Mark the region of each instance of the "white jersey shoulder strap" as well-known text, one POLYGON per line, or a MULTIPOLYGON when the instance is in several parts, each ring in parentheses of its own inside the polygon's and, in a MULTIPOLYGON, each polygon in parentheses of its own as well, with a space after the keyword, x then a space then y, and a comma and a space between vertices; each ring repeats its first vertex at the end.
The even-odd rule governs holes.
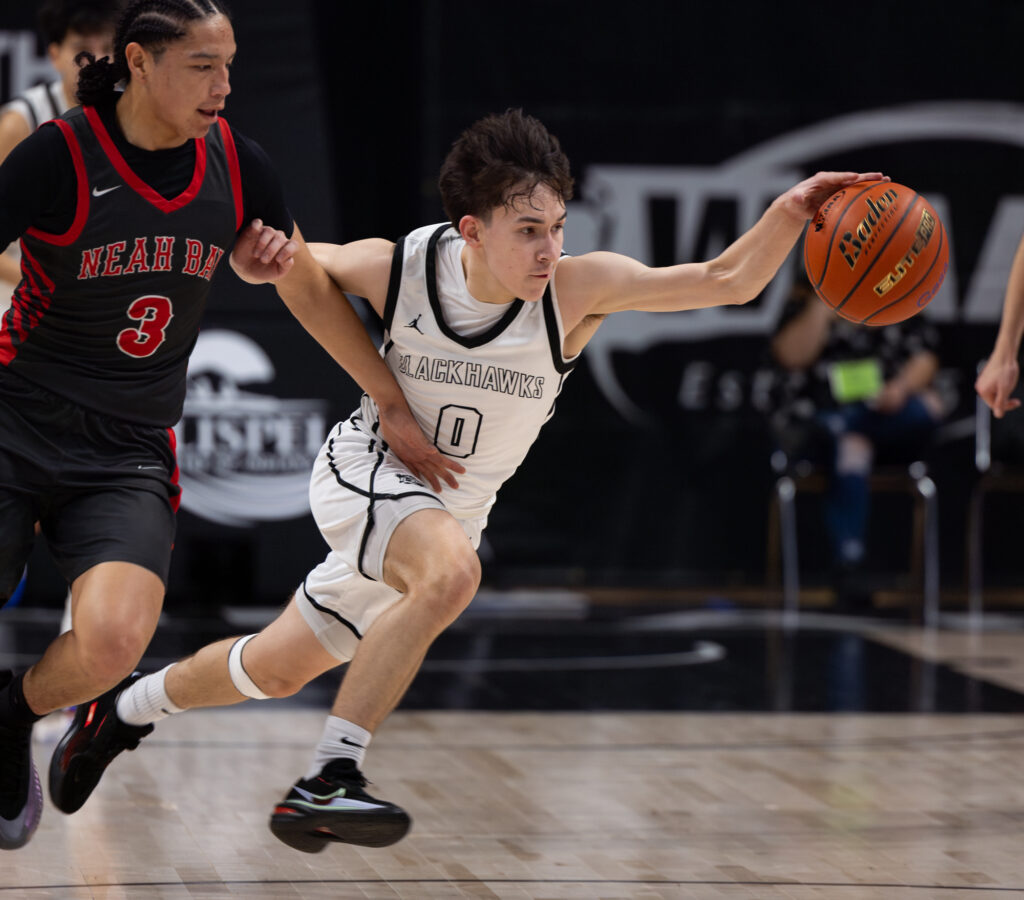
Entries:
POLYGON ((42 124, 62 115, 68 108, 64 100, 62 82, 58 79, 47 84, 39 84, 27 89, 15 97, 3 107, 4 112, 10 109, 17 110, 28 123, 31 130, 35 130, 42 124))

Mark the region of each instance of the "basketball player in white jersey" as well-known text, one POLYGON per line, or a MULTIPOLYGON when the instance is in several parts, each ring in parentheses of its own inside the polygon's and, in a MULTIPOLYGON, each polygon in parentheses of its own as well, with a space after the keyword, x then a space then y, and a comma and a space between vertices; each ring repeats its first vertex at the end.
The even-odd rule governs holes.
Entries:
MULTIPOLYGON (((80 52, 88 51, 98 58, 112 54, 114 31, 122 0, 47 0, 40 7, 38 14, 39 31, 45 43, 47 55, 58 75, 54 80, 28 88, 0 108, 0 164, 13 148, 43 123, 59 116, 77 104, 76 96, 78 68, 75 58, 80 52)), ((18 249, 13 245, 0 255, 0 315, 10 305, 11 295, 21 276, 18 249)))
POLYGON ((535 118, 511 111, 479 121, 458 139, 441 169, 440 188, 449 222, 417 229, 396 244, 376 238, 342 246, 314 245, 314 253, 344 291, 366 297, 385 322, 384 358, 400 384, 420 425, 440 450, 464 465, 457 488, 433 491, 403 467, 377 435, 377 412, 368 397, 348 420, 334 426, 315 464, 309 492, 313 514, 331 550, 325 561, 308 575, 279 617, 258 634, 211 644, 197 654, 96 700, 94 719, 104 716, 117 724, 86 739, 73 728, 54 754, 50 793, 65 793, 71 781, 80 806, 112 758, 151 730, 153 722, 182 709, 289 695, 332 666, 351 661, 309 769, 272 812, 271 829, 281 840, 302 851, 317 852, 332 841, 382 847, 401 839, 411 824, 406 811, 368 794, 359 768, 373 733, 405 693, 431 643, 473 599, 481 575, 476 549, 497 491, 520 464, 550 413, 564 379, 604 317, 620 310, 674 311, 745 302, 757 296, 776 272, 822 201, 843 185, 882 177, 877 173, 818 173, 776 199, 757 224, 714 260, 655 269, 609 251, 561 258, 567 201, 573 188, 568 163, 555 138, 535 118))

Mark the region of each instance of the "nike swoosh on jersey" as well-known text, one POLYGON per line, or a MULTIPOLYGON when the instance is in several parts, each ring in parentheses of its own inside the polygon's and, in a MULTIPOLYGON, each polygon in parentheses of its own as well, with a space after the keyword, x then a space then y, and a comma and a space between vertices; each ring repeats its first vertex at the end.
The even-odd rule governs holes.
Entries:
POLYGON ((120 185, 115 185, 115 186, 103 189, 102 190, 97 187, 93 187, 92 192, 92 197, 99 197, 112 191, 116 190, 122 186, 120 185))

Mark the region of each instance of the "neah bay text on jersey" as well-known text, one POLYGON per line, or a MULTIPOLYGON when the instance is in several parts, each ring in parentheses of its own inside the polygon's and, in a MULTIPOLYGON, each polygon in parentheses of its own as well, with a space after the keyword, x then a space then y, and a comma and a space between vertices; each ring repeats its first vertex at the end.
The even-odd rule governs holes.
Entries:
MULTIPOLYGON (((177 240, 174 236, 135 237, 129 252, 129 242, 125 240, 116 241, 91 249, 83 250, 78 280, 153 272, 175 272, 174 250, 177 240)), ((186 237, 184 241, 184 258, 180 261, 178 270, 183 274, 196 276, 209 281, 224 253, 223 249, 214 244, 206 245, 201 241, 186 237)))

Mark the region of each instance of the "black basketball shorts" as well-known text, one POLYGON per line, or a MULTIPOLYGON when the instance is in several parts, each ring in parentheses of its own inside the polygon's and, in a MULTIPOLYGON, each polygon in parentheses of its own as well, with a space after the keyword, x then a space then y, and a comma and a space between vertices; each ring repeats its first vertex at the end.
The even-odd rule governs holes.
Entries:
POLYGON ((175 517, 180 493, 173 433, 169 429, 130 423, 84 409, 6 370, 0 370, 0 602, 11 596, 19 581, 33 545, 37 521, 58 569, 69 584, 98 563, 116 561, 134 563, 155 572, 166 585, 175 531, 175 517))

